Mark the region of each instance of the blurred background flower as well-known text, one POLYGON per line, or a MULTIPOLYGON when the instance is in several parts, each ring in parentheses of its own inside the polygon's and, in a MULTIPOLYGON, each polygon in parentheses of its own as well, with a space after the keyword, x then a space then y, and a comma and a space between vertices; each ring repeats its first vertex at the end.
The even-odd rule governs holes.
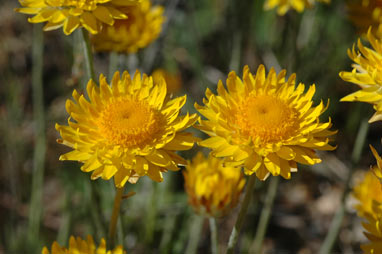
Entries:
POLYGON ((185 189, 189 198, 189 203, 198 214, 215 217, 220 217, 225 215, 233 209, 237 204, 241 193, 246 183, 240 168, 227 166, 223 166, 223 161, 210 155, 206 159, 204 156, 200 151, 185 168, 187 169, 182 172, 185 180, 185 189))
POLYGON ((361 245, 361 249, 368 254, 378 253, 382 252, 382 230, 380 226, 382 221, 382 184, 380 176, 381 169, 381 159, 375 149, 371 145, 371 149, 377 161, 377 165, 365 174, 364 179, 355 186, 353 190, 353 196, 360 202, 355 207, 360 217, 364 219, 363 226, 365 231, 364 233, 369 241, 368 243, 361 245))
POLYGON ((182 86, 182 81, 179 73, 172 73, 161 68, 160 68, 153 70, 152 76, 155 83, 159 82, 161 78, 164 78, 165 82, 166 80, 167 90, 168 94, 175 94, 179 92, 181 90, 182 86))
POLYGON ((153 41, 158 37, 162 29, 162 24, 164 20, 163 11, 164 11, 163 6, 159 6, 151 7, 151 0, 143 0, 139 5, 128 7, 121 10, 129 17, 126 19, 118 20, 112 25, 108 26, 104 26, 100 33, 92 36, 91 41, 96 51, 113 51, 123 53, 136 53, 139 49, 147 47, 153 41))
POLYGON ((382 35, 382 0, 347 0, 347 4, 349 16, 351 20, 357 28, 359 33, 366 34, 369 28, 372 27, 373 34, 378 34, 378 36, 382 35))
POLYGON ((312 6, 316 3, 314 2, 319 2, 330 3, 330 0, 266 0, 266 1, 264 5, 264 9, 267 10, 277 8, 277 14, 280 15, 285 15, 291 8, 299 12, 303 12, 305 8, 312 8, 312 6))
POLYGON ((98 33, 103 25, 113 25, 116 18, 117 19, 126 19, 127 15, 123 14, 119 9, 119 8, 136 4, 139 0, 128 0, 124 1, 112 0, 86 0, 82 1, 70 0, 66 0, 62 1, 58 0, 19 0, 19 1, 23 8, 17 8, 16 11, 22 13, 36 15, 33 17, 28 19, 29 22, 34 23, 48 22, 43 28, 45 32, 63 27, 63 30, 66 35, 70 35, 74 30, 80 27, 83 27, 91 33, 94 34, 98 33))
POLYGON ((105 239, 102 238, 99 246, 96 247, 92 236, 88 235, 87 239, 83 240, 81 237, 77 237, 71 236, 69 240, 69 246, 67 247, 60 246, 56 241, 52 244, 51 251, 46 247, 43 247, 42 254, 79 254, 95 254, 93 253, 102 254, 124 254, 123 247, 120 245, 116 247, 112 250, 107 250, 106 243, 105 239))

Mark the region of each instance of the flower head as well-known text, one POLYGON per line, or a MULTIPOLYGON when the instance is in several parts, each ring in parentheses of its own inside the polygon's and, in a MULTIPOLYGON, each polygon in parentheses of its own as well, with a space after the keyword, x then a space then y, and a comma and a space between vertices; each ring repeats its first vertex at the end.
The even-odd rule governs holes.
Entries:
POLYGON ((299 12, 303 12, 305 8, 311 8, 314 4, 317 1, 319 2, 330 3, 330 0, 271 0, 266 0, 264 7, 265 10, 269 10, 278 7, 277 11, 278 15, 283 15, 287 12, 292 8, 299 12))
POLYGON ((69 248, 62 247, 55 241, 52 245, 50 253, 48 247, 44 247, 41 254, 95 254, 93 253, 102 254, 122 254, 126 253, 121 245, 117 246, 114 250, 106 250, 106 242, 102 237, 99 247, 97 248, 92 237, 89 235, 85 241, 79 237, 75 238, 76 237, 71 236, 69 242, 69 248))
POLYGON ((195 210, 196 212, 210 216, 217 217, 225 215, 233 208, 237 205, 241 193, 245 184, 245 180, 241 171, 240 168, 225 166, 221 160, 212 156, 210 156, 206 159, 200 151, 186 167, 186 169, 183 173, 185 181, 185 188, 189 198, 189 202, 195 210))
POLYGON ((374 34, 382 34, 382 25, 381 27, 382 21, 382 0, 357 0, 353 1, 347 1, 347 5, 350 19, 355 25, 361 33, 366 33, 371 25, 374 34))
POLYGON ((181 78, 179 73, 171 73, 163 69, 160 69, 160 68, 153 71, 152 75, 154 82, 157 80, 159 81, 162 78, 164 78, 166 82, 167 86, 168 93, 174 93, 178 92, 181 88, 182 84, 181 78))
POLYGON ((158 37, 161 31, 164 19, 163 12, 164 10, 162 6, 152 7, 150 0, 143 0, 140 4, 135 6, 131 6, 123 9, 123 11, 128 17, 128 19, 118 20, 111 26, 105 26, 100 33, 92 37, 92 43, 97 51, 112 51, 128 53, 134 53, 140 49, 146 47, 158 37))
POLYGON ((182 132, 197 121, 197 114, 179 116, 179 111, 186 101, 186 96, 181 97, 170 100, 166 95, 166 85, 163 79, 158 83, 153 83, 152 78, 144 74, 142 79, 141 74, 137 71, 133 79, 125 71, 121 79, 118 72, 114 75, 111 88, 107 83, 106 78, 101 74, 100 79, 100 87, 96 86, 93 81, 88 81, 87 90, 90 101, 87 100, 74 89, 73 95, 74 101, 68 99, 65 106, 69 114, 68 126, 56 125, 56 129, 60 132, 61 138, 58 142, 75 149, 61 156, 59 160, 77 160, 85 164, 80 169, 85 172, 93 171, 91 179, 101 178, 108 180, 114 176, 114 180, 117 187, 122 187, 127 181, 134 183, 142 176, 147 175, 155 181, 163 181, 162 172, 169 170, 178 170, 177 164, 186 164, 185 160, 176 154, 177 150, 190 150, 197 139, 190 133, 182 132))
POLYGON ((375 209, 377 211, 373 212, 378 214, 378 217, 374 218, 375 217, 367 217, 367 222, 362 223, 363 226, 366 231, 364 233, 369 240, 370 242, 361 245, 361 249, 363 250, 363 253, 372 254, 382 253, 382 227, 381 229, 382 221, 382 215, 381 204, 376 204, 375 209))
POLYGON ((63 27, 63 30, 66 35, 70 34, 76 29, 80 27, 87 29, 90 33, 95 34, 99 32, 104 25, 113 25, 116 19, 126 19, 127 15, 120 10, 120 8, 136 4, 140 0, 18 0, 23 7, 16 9, 17 12, 35 15, 34 17, 28 19, 29 22, 34 23, 48 22, 44 27, 44 31, 49 31, 63 27))
POLYGON ((342 71, 339 75, 345 81, 353 83, 359 86, 362 89, 349 95, 348 95, 341 99, 341 101, 358 101, 372 103, 376 112, 368 122, 373 122, 382 120, 382 40, 374 38, 370 28, 366 36, 373 48, 364 47, 359 38, 358 43, 358 47, 359 51, 355 50, 355 46, 354 44, 352 50, 348 49, 348 55, 355 63, 351 72, 342 71))
POLYGON ((374 213, 373 205, 375 201, 382 203, 382 186, 378 178, 374 175, 372 171, 368 171, 365 175, 363 180, 355 186, 353 191, 353 195, 359 202, 355 207, 358 213, 358 215, 362 217, 371 216, 376 217, 373 215, 374 213))
POLYGON ((336 148, 328 144, 329 140, 328 136, 335 134, 335 132, 328 130, 332 125, 330 121, 321 124, 318 117, 327 109, 322 102, 316 107, 312 106, 312 98, 315 92, 314 84, 304 93, 305 86, 301 82, 295 89, 295 74, 291 75, 288 80, 285 79, 286 71, 284 70, 279 74, 272 68, 266 77, 264 65, 260 65, 255 76, 250 73, 248 66, 244 67, 243 82, 233 71, 229 75, 227 81, 228 92, 220 81, 217 88, 218 95, 213 94, 208 88, 206 92, 205 106, 194 105, 198 111, 208 119, 200 121, 199 129, 211 136, 199 145, 211 148, 214 156, 219 157, 225 157, 226 162, 230 162, 236 165, 244 165, 244 172, 249 175, 255 173, 259 179, 264 180, 268 177, 269 173, 273 175, 280 175, 287 179, 291 178, 291 172, 297 171, 297 163, 312 165, 322 161, 316 154, 314 150, 332 150, 336 148))
POLYGON ((381 229, 382 221, 382 184, 381 180, 382 164, 382 160, 374 148, 370 146, 371 150, 377 161, 377 163, 365 176, 364 180, 355 186, 353 191, 353 195, 360 203, 356 207, 359 216, 364 218, 367 222, 361 223, 366 231, 364 233, 370 242, 361 245, 361 249, 366 253, 374 254, 378 253, 382 253, 382 227, 381 229))

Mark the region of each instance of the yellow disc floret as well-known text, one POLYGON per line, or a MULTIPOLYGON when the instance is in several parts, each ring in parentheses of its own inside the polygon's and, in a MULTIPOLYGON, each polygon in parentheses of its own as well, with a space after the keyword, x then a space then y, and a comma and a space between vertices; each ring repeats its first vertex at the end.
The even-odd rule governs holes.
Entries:
POLYGON ((138 71, 132 79, 126 71, 121 80, 118 71, 113 78, 111 87, 107 84, 105 76, 100 76, 100 87, 96 86, 93 81, 88 82, 87 90, 90 101, 87 101, 83 95, 78 95, 77 90, 73 92, 74 102, 69 99, 65 105, 70 116, 68 126, 56 125, 56 129, 60 132, 61 138, 58 142, 73 148, 73 151, 61 156, 59 160, 77 160, 85 164, 80 168, 87 173, 93 171, 91 178, 95 179, 101 177, 106 180, 114 176, 114 180, 117 187, 122 187, 127 181, 134 183, 142 176, 147 175, 155 181, 163 181, 162 173, 168 170, 178 170, 177 164, 185 164, 184 160, 174 152, 178 150, 190 150, 197 139, 190 134, 182 131, 194 123, 198 119, 196 114, 179 116, 179 111, 186 101, 185 96, 169 100, 166 91, 166 85, 163 79, 158 83, 154 83, 152 78, 143 74, 143 79, 138 71))
POLYGON ((164 124, 163 117, 160 112, 150 107, 148 103, 144 101, 132 100, 126 100, 127 99, 109 103, 101 113, 98 123, 98 125, 100 132, 109 142, 109 144, 120 145, 127 148, 136 147, 141 147, 152 140, 154 136, 158 138, 162 130, 161 128, 164 124))
POLYGON ((262 95, 258 96, 251 96, 244 100, 238 105, 238 109, 235 115, 236 122, 240 129, 241 135, 250 137, 254 140, 259 139, 264 143, 281 141, 281 140, 286 139, 294 134, 298 123, 297 112, 294 108, 289 107, 289 105, 280 99, 269 95, 262 95))

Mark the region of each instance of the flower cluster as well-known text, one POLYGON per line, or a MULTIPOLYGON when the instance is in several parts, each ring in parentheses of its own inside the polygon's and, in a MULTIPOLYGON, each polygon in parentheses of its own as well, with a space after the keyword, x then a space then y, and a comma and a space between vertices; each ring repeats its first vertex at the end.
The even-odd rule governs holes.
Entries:
MULTIPOLYGON (((296 73, 287 77, 286 69, 277 74, 272 67, 267 74, 264 66, 260 65, 255 73, 251 73, 248 66, 244 66, 242 79, 233 71, 228 74, 225 87, 221 80, 217 85, 217 95, 207 88, 203 105, 194 104, 204 119, 195 114, 179 114, 186 102, 186 95, 174 98, 171 94, 180 90, 181 82, 179 75, 172 75, 161 69, 154 71, 152 77, 137 71, 132 78, 126 70, 122 75, 117 71, 109 82, 101 73, 98 86, 93 79, 88 82, 84 95, 74 89, 72 99, 66 100, 66 110, 69 115, 67 125, 55 124, 60 136, 57 142, 73 149, 60 156, 60 160, 78 161, 83 163, 80 170, 91 173, 91 179, 113 180, 118 189, 113 210, 110 231, 110 238, 112 242, 124 189, 127 182, 135 183, 142 177, 147 176, 157 182, 163 181, 163 173, 169 170, 178 171, 180 165, 187 165, 183 173, 189 201, 197 213, 213 217, 224 216, 237 205, 246 182, 243 175, 253 175, 248 185, 253 187, 255 177, 265 181, 270 174, 290 180, 292 172, 296 172, 298 164, 313 165, 322 161, 315 151, 330 151, 337 148, 330 143, 336 131, 331 130, 331 120, 325 121, 319 120, 329 105, 322 102, 314 106, 313 99, 316 89, 314 84, 307 87, 302 83, 296 84, 296 73), (176 152, 192 149, 195 142, 211 150, 206 159, 200 151, 190 163, 176 152), (205 141, 184 130, 198 123, 195 127, 209 136, 205 141)), ((95 51, 110 51, 129 54, 146 47, 159 37, 165 19, 163 6, 152 6, 150 0, 19 0, 22 7, 15 10, 21 13, 35 15, 28 22, 35 23, 46 22, 45 31, 61 28, 67 36, 82 27, 92 34, 90 41, 84 29, 86 60, 89 73, 95 73, 92 69, 90 42, 95 51)), ((368 37, 375 51, 358 44, 362 55, 354 50, 348 53, 357 64, 352 72, 344 72, 340 75, 344 80, 359 84, 363 90, 348 96, 342 100, 358 100, 373 103, 377 111, 372 120, 382 120, 382 108, 380 87, 382 79, 379 75, 381 67, 381 43, 369 32, 368 37)), ((364 182, 355 189, 355 196, 361 201, 357 208, 361 216, 366 216, 369 221, 368 231, 375 239, 382 236, 375 222, 381 216, 367 216, 380 210, 380 182, 370 173, 364 182), (365 188, 370 184, 377 189, 365 188)), ((107 251, 104 238, 98 248, 90 235, 86 240, 70 237, 69 248, 62 247, 55 241, 52 246, 51 254, 124 254, 122 246, 107 251)), ((278 8, 277 13, 283 16, 291 7, 301 13, 305 8, 310 8, 317 2, 329 3, 331 0, 266 0, 264 9, 278 8)), ((378 168, 374 168, 374 174, 381 176, 382 159, 373 151, 378 161, 378 168)), ((248 206, 250 195, 246 195, 244 208, 248 206)), ((49 249, 44 247, 42 253, 50 254, 49 249)), ((239 215, 246 214, 244 209, 239 215)))

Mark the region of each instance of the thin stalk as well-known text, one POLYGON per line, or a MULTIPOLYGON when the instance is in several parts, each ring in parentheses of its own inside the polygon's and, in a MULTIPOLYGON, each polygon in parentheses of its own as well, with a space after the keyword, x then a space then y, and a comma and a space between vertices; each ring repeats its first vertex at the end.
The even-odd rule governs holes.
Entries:
POLYGON ((62 221, 59 228, 57 235, 57 242, 60 244, 64 244, 68 241, 71 224, 71 202, 70 198, 72 195, 70 188, 66 188, 66 190, 64 193, 64 205, 62 215, 62 221))
POLYGON ((33 172, 32 179, 31 202, 29 212, 28 235, 28 240, 31 241, 38 238, 42 213, 42 196, 43 184, 44 168, 46 148, 45 119, 43 93, 43 33, 41 25, 34 25, 33 30, 32 63, 32 84, 33 108, 35 127, 35 144, 33 158, 33 172))
POLYGON ((154 238, 154 234, 156 221, 158 206, 158 199, 160 195, 159 190, 159 188, 158 184, 154 183, 151 180, 150 182, 146 183, 151 185, 150 192, 150 198, 147 199, 146 208, 147 212, 145 218, 145 234, 144 241, 147 245, 151 244, 154 238))
POLYGON ((349 184, 351 180, 354 170, 360 159, 361 155, 366 139, 369 125, 367 120, 365 118, 361 123, 360 127, 358 131, 356 139, 351 158, 352 160, 352 164, 346 179, 345 184, 345 189, 342 195, 341 200, 341 204, 334 217, 331 223, 328 233, 325 238, 320 250, 319 254, 327 254, 332 252, 332 248, 336 241, 342 224, 343 219, 345 215, 345 200, 351 189, 349 184))
POLYGON ((119 54, 117 52, 113 51, 109 54, 109 64, 108 75, 110 80, 111 80, 115 72, 119 70, 119 54))
POLYGON ((193 218, 192 223, 190 229, 190 236, 185 253, 186 254, 196 254, 197 252, 198 244, 200 239, 201 233, 203 227, 204 217, 200 216, 195 214, 193 218))
POLYGON ((256 235, 251 248, 252 249, 250 253, 259 254, 261 253, 261 250, 263 242, 266 232, 268 224, 271 214, 278 187, 279 181, 280 176, 275 176, 277 177, 271 177, 270 182, 262 211, 260 216, 259 223, 257 227, 256 235))
POLYGON ((124 190, 123 186, 122 188, 117 188, 116 191, 113 208, 112 215, 110 222, 109 231, 109 237, 110 247, 113 248, 114 248, 115 238, 115 236, 120 209, 121 202, 124 190))
POLYGON ((117 228, 117 244, 119 245, 123 245, 124 234, 123 229, 123 222, 121 217, 118 218, 119 222, 117 228))
POLYGON ((86 73, 89 81, 91 79, 96 82, 95 71, 94 72, 93 56, 88 32, 86 29, 82 28, 82 35, 84 51, 85 61, 86 69, 86 73))
POLYGON ((241 61, 242 43, 242 36, 241 31, 239 31, 236 36, 233 37, 233 47, 231 55, 231 61, 230 59, 229 69, 238 72, 239 70, 241 61))
POLYGON ((228 254, 233 253, 234 248, 237 242, 239 234, 245 218, 249 205, 252 195, 253 189, 255 184, 256 176, 255 174, 252 174, 249 179, 246 189, 245 195, 239 213, 237 217, 236 222, 231 233, 228 244, 226 253, 228 254))
POLYGON ((86 179, 86 187, 89 193, 88 204, 88 208, 92 211, 91 216, 92 225, 93 225, 95 231, 95 235, 99 238, 101 238, 105 236, 105 232, 106 232, 105 226, 102 215, 102 210, 100 206, 99 199, 99 194, 96 190, 95 182, 91 182, 86 179))
POLYGON ((211 250, 212 254, 217 254, 219 253, 218 246, 218 238, 217 223, 215 218, 214 217, 210 217, 209 219, 209 223, 211 234, 211 250))
MULTIPOLYGON (((172 239, 173 232, 175 232, 177 217, 178 219, 178 213, 177 213, 172 210, 170 210, 170 211, 166 213, 166 216, 164 220, 162 233, 162 237, 160 241, 159 248, 159 253, 169 253, 170 251, 170 246, 169 246, 172 239)), ((173 253, 180 253, 179 251, 177 252, 174 246, 173 250, 172 248, 173 253)))

